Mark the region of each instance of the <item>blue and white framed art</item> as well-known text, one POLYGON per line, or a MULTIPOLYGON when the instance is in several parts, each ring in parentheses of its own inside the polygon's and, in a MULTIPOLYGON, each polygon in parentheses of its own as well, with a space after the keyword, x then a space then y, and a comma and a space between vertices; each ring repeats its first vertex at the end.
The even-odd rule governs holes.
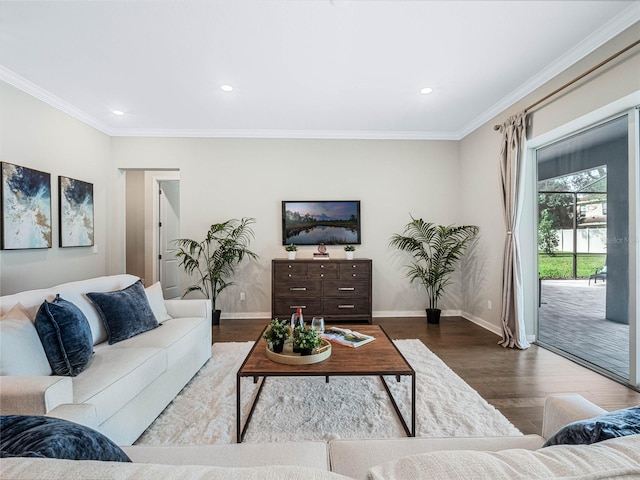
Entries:
POLYGON ((59 196, 59 247, 81 247, 94 245, 94 211, 93 184, 63 176, 58 176, 59 196))
POLYGON ((50 174, 33 169, 5 162, 0 162, 1 172, 0 193, 2 215, 1 230, 1 249, 7 250, 52 248, 51 204, 51 191, 50 174))

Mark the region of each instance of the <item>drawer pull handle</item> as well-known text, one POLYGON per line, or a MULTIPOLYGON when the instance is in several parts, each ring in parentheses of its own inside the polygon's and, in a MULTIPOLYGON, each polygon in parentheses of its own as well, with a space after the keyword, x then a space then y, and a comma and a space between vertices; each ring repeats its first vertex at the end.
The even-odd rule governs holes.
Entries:
POLYGON ((341 309, 352 309, 356 307, 353 305, 338 305, 338 308, 341 309))
POLYGON ((288 277, 292 277, 292 274, 288 274, 288 277))
POLYGON ((353 272, 352 277, 356 277, 357 275, 358 274, 354 273, 353 272))
POLYGON ((305 287, 290 287, 289 290, 292 291, 305 291, 308 289, 305 287))
POLYGON ((324 277, 324 274, 320 274, 320 277, 324 277))
POLYGON ((302 309, 306 309, 306 305, 291 305, 290 304, 289 309, 296 310, 299 308, 302 309))
POLYGON ((355 288, 353 287, 337 287, 338 291, 355 291, 355 288))
POLYGON ((320 266, 321 270, 322 269, 326 267, 323 265, 320 266))

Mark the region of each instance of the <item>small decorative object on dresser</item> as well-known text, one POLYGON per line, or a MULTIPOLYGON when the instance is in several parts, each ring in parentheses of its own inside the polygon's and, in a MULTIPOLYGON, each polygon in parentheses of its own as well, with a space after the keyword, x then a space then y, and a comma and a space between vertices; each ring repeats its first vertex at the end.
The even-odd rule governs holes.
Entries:
POLYGON ((347 245, 344 248, 345 253, 346 251, 346 259, 349 260, 353 260, 355 252, 355 246, 351 245, 347 245))
POLYGON ((279 320, 278 318, 274 318, 270 323, 269 328, 265 332, 263 337, 271 346, 272 351, 280 354, 283 350, 285 341, 289 336, 289 328, 287 320, 279 320))
POLYGON ((288 253, 288 259, 291 260, 295 260, 296 257, 297 247, 295 244, 289 244, 285 246, 285 249, 288 253))

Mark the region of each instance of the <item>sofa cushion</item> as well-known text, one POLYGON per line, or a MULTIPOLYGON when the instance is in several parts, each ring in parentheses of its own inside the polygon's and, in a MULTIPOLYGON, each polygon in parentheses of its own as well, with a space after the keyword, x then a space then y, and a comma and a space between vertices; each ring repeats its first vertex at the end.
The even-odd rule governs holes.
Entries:
POLYGON ((0 299, 0 312, 4 313, 14 305, 19 303, 29 318, 33 322, 40 306, 45 299, 52 301, 57 294, 76 305, 85 315, 91 327, 94 345, 107 341, 107 334, 103 322, 94 305, 85 294, 89 291, 98 292, 107 292, 127 287, 136 282, 140 278, 127 274, 118 274, 93 278, 61 284, 51 288, 24 291, 16 294, 3 296, 0 299))
POLYGON ((118 480, 141 479, 166 480, 184 479, 197 480, 349 480, 345 477, 328 471, 296 466, 277 466, 246 468, 233 468, 197 465, 166 465, 131 463, 109 463, 90 461, 81 462, 65 460, 22 458, 12 458, 3 460, 2 467, 3 478, 26 480, 41 480, 45 478, 49 480, 118 480))
POLYGON ((590 419, 574 422, 567 425, 561 429, 547 440, 544 446, 558 445, 563 444, 590 444, 617 437, 640 434, 640 407, 633 407, 625 409, 609 412, 590 419))
POLYGON ((366 479, 368 471, 371 467, 408 456, 437 451, 450 450, 465 450, 496 451, 515 448, 533 450, 540 448, 545 441, 540 435, 531 435, 486 437, 428 437, 406 438, 366 439, 341 439, 331 440, 328 445, 331 462, 331 470, 346 476, 358 479, 366 479))
POLYGON ((44 301, 35 317, 35 326, 54 374, 74 376, 83 371, 88 365, 93 352, 93 342, 90 327, 86 318, 80 309, 72 303, 57 295, 53 302, 44 301))
POLYGON ((87 295, 95 305, 104 323, 107 332, 109 344, 113 344, 158 327, 158 323, 149 304, 142 282, 138 281, 126 288, 115 292, 88 292, 87 295))
POLYGON ((48 376, 52 374, 51 368, 39 337, 34 325, 20 306, 20 304, 16 304, 0 318, 0 376, 48 376))
POLYGON ((162 348, 167 353, 167 369, 171 368, 183 358, 189 354, 198 340, 208 335, 211 328, 211 323, 205 318, 179 318, 166 321, 158 328, 141 335, 120 342, 111 348, 126 348, 153 347, 162 348))
POLYGON ((95 352, 90 369, 77 376, 74 380, 73 399, 74 403, 89 403, 95 406, 98 424, 102 423, 121 409, 166 371, 167 359, 166 351, 159 348, 115 348, 105 343, 95 346, 95 352))
POLYGON ((0 455, 4 457, 40 457, 75 460, 90 460, 130 462, 129 458, 121 449, 105 436, 91 428, 62 419, 43 416, 19 415, 0 416, 0 430, 2 434, 0 441, 0 455))
POLYGON ((163 295, 161 283, 157 282, 152 285, 145 288, 145 293, 149 302, 150 307, 156 319, 160 324, 172 318, 168 313, 166 307, 163 295))
POLYGON ((469 480, 474 479, 511 480, 517 478, 540 479, 551 479, 578 478, 582 479, 637 478, 640 474, 640 435, 617 438, 591 445, 563 445, 544 448, 534 451, 519 449, 490 452, 459 450, 435 452, 407 457, 371 468, 368 474, 370 480, 444 479, 469 480))

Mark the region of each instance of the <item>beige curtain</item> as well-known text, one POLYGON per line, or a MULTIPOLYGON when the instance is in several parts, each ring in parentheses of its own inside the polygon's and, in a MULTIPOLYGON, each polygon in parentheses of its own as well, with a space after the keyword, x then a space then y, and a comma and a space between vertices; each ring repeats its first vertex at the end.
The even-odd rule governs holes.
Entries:
POLYGON ((499 129, 502 136, 502 144, 500 158, 500 164, 502 184, 502 195, 505 224, 507 230, 503 260, 502 299, 501 321, 502 325, 502 340, 500 344, 505 347, 525 349, 529 347, 529 343, 526 339, 524 320, 521 251, 518 239, 518 228, 520 221, 522 205, 522 179, 525 133, 525 111, 509 118, 499 129))

